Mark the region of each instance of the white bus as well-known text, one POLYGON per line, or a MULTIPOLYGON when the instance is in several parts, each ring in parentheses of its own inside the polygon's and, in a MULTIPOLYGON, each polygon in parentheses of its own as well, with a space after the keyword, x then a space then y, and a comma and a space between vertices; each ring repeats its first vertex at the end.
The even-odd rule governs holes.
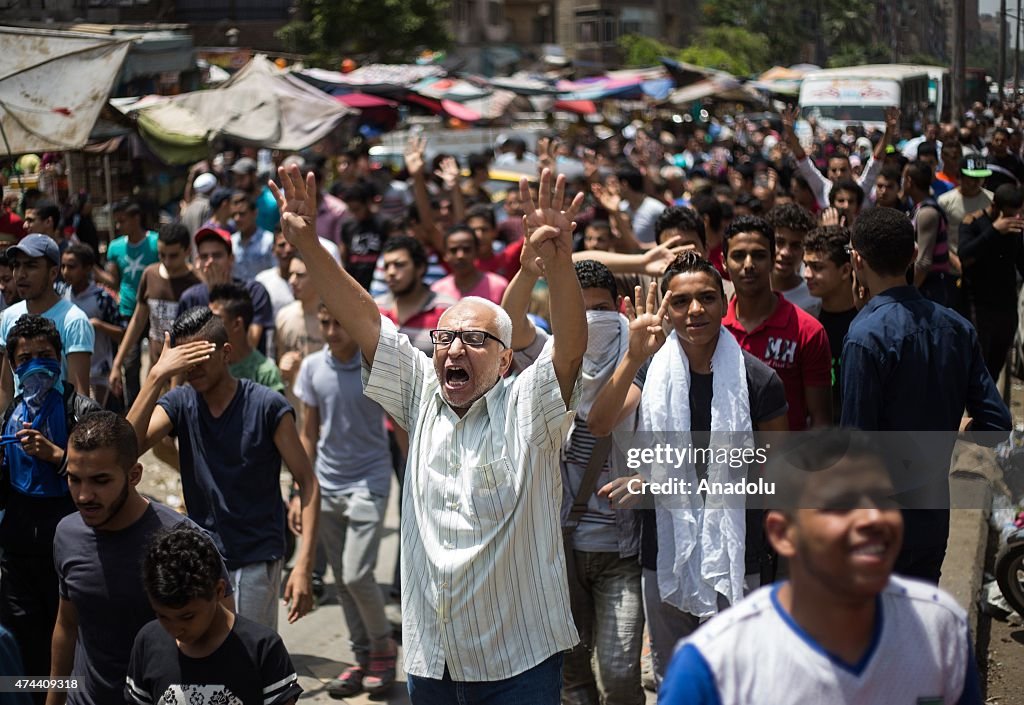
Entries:
POLYGON ((938 121, 949 98, 949 70, 943 67, 919 65, 887 64, 876 64, 824 70, 807 75, 803 80, 800 91, 799 103, 803 118, 814 116, 820 126, 829 131, 852 124, 861 124, 867 129, 884 129, 884 111, 886 107, 897 106, 901 109, 904 122, 909 124, 919 116, 938 121))

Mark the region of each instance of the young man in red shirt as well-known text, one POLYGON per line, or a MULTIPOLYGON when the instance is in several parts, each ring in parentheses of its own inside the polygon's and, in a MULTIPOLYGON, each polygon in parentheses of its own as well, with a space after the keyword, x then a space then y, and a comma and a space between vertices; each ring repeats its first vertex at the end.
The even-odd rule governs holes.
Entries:
POLYGON ((735 336, 741 347, 775 370, 783 382, 789 407, 788 416, 790 430, 802 430, 810 427, 830 425, 832 417, 830 381, 831 352, 824 327, 813 317, 772 290, 770 278, 775 258, 775 233, 771 225, 762 218, 755 216, 742 216, 735 219, 726 232, 723 243, 726 265, 735 288, 735 296, 730 303, 723 325, 735 336))

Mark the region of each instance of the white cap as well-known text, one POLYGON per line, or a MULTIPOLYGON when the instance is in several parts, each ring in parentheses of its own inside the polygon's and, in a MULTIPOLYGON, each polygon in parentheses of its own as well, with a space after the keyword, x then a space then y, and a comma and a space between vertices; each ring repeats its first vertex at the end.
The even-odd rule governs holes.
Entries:
POLYGON ((217 184, 217 179, 212 173, 203 173, 194 179, 192 186, 194 191, 207 195, 213 191, 217 184))

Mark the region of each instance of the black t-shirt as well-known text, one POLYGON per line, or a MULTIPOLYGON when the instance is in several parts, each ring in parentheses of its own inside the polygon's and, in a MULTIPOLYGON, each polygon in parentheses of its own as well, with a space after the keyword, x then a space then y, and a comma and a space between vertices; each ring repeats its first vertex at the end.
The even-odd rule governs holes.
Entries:
POLYGON ((78 632, 72 676, 79 681, 79 689, 69 693, 69 705, 106 705, 123 702, 124 681, 134 640, 139 630, 155 617, 142 583, 141 568, 145 551, 152 537, 161 530, 170 529, 190 520, 165 505, 151 502, 140 519, 124 530, 109 532, 87 527, 77 511, 63 519, 57 527, 53 550, 60 596, 74 605, 78 616, 78 632))
POLYGON ((377 260, 382 251, 385 239, 385 231, 383 225, 375 215, 361 221, 349 220, 342 225, 342 240, 345 247, 345 270, 366 289, 369 290, 377 260))
POLYGON ((831 370, 832 405, 834 422, 838 424, 841 414, 841 377, 840 370, 843 342, 850 325, 858 313, 856 307, 842 312, 830 312, 822 310, 818 316, 818 320, 825 329, 832 353, 831 370))
POLYGON ((1011 153, 1000 156, 989 155, 987 162, 990 167, 995 166, 999 169, 992 169, 992 175, 986 178, 985 188, 994 192, 996 188, 1007 183, 1016 185, 1024 180, 1024 164, 1019 157, 1011 153))
POLYGON ((280 637, 269 628, 236 615, 234 627, 221 646, 206 658, 193 659, 180 652, 174 638, 156 621, 150 622, 140 630, 134 644, 124 690, 124 701, 140 705, 281 705, 297 698, 302 691, 289 655, 280 637))
MULTIPOLYGON (((754 426, 786 414, 788 410, 784 387, 776 372, 746 351, 742 351, 744 362, 750 406, 751 421, 754 426)), ((691 371, 689 396, 690 404, 692 441, 695 448, 707 444, 711 427, 713 374, 699 374, 691 371)), ((641 536, 640 557, 643 568, 657 570, 657 533, 655 509, 643 509, 641 513, 641 536)), ((752 571, 760 555, 761 535, 759 510, 747 510, 747 554, 748 572, 752 571)), ((639 370, 633 383, 642 389, 647 375, 649 362, 639 370)), ((697 465, 698 476, 704 476, 707 468, 697 465)))
POLYGON ((183 491, 190 518, 211 533, 229 568, 233 570, 248 564, 280 559, 285 551, 284 508, 279 481, 282 459, 273 438, 284 415, 295 412, 282 395, 252 381, 241 379, 231 402, 219 417, 214 417, 202 397, 188 384, 167 392, 158 402, 168 415, 178 440, 183 491))

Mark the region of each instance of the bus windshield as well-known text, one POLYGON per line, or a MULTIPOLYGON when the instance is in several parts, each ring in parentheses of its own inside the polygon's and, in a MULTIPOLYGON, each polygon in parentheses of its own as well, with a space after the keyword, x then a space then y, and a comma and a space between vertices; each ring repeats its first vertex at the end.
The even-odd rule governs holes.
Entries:
POLYGON ((885 108, 881 106, 857 105, 845 104, 847 105, 817 105, 805 106, 802 110, 802 114, 805 119, 811 117, 842 122, 873 122, 880 123, 885 121, 885 108))

